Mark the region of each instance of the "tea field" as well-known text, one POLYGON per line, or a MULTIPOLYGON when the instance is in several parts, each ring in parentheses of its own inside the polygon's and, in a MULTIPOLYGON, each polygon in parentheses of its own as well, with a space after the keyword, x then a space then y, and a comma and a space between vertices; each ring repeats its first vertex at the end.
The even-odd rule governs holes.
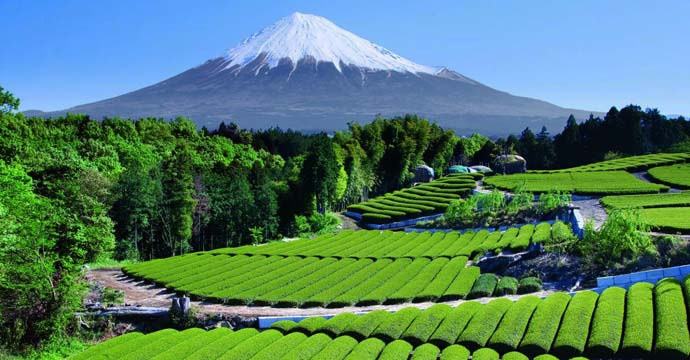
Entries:
POLYGON ((658 154, 652 154, 626 157, 593 163, 576 167, 556 170, 543 170, 529 171, 533 173, 576 172, 606 171, 619 170, 623 170, 632 172, 641 171, 654 167, 686 162, 690 161, 690 153, 660 153, 658 154))
POLYGON ((648 173, 650 177, 659 182, 675 188, 686 189, 690 189, 690 164, 681 164, 669 166, 656 167, 649 170, 648 173))

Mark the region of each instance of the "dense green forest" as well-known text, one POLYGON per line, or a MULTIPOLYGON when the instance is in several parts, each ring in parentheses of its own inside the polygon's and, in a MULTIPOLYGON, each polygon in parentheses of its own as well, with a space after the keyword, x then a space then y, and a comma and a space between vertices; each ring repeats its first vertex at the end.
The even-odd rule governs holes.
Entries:
POLYGON ((537 135, 527 129, 519 136, 493 140, 478 134, 463 138, 413 114, 391 119, 378 118, 365 125, 351 123, 347 129, 333 134, 304 134, 296 131, 276 129, 250 131, 222 123, 217 130, 198 129, 190 119, 180 118, 170 121, 152 118, 135 120, 108 118, 99 121, 84 115, 69 115, 54 119, 28 118, 17 112, 19 100, 0 87, 0 325, 0 346, 22 350, 65 335, 75 329, 73 312, 80 307, 85 287, 81 278, 84 264, 108 258, 146 260, 229 246, 237 246, 314 233, 333 228, 340 220, 332 214, 366 198, 410 185, 415 165, 425 163, 441 174, 451 164, 489 163, 498 154, 517 153, 525 156, 531 169, 572 166, 623 154, 631 155, 667 150, 687 150, 690 125, 685 119, 668 120, 654 110, 643 111, 635 106, 611 110, 604 119, 592 118, 579 124, 571 117, 562 133, 552 137, 545 128, 537 135))

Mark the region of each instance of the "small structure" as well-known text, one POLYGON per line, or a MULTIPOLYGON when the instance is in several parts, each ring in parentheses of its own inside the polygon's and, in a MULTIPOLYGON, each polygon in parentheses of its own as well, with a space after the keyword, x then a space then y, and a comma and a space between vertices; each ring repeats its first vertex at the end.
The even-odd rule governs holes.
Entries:
POLYGON ((448 168, 447 171, 448 174, 469 173, 470 172, 470 168, 460 165, 453 165, 448 168))
POLYGON ((495 158, 492 164, 493 169, 497 172, 505 174, 523 173, 526 172, 526 160, 522 157, 518 155, 500 155, 495 158))
POLYGON ((471 166, 470 169, 474 170, 477 172, 486 173, 490 173, 494 171, 490 168, 486 166, 478 165, 474 165, 476 166, 471 166))
POLYGON ((430 182, 434 179, 435 175, 433 168, 426 165, 421 164, 416 166, 414 173, 415 174, 413 182, 416 183, 430 182))

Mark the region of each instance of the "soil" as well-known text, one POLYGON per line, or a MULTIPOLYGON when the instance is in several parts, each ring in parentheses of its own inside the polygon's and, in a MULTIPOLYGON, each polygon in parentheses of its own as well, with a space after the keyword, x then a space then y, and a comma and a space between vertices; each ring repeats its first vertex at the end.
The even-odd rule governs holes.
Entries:
MULTIPOLYGON (((380 309, 393 311, 412 306, 424 309, 436 303, 435 302, 409 303, 390 305, 383 305, 356 307, 330 308, 284 308, 241 306, 230 306, 212 303, 193 301, 192 305, 198 309, 201 314, 220 315, 225 317, 294 316, 327 315, 337 314, 345 312, 366 312, 380 309)), ((176 293, 163 288, 127 277, 118 269, 113 268, 109 269, 96 269, 87 271, 86 278, 91 282, 98 282, 101 286, 123 291, 125 296, 125 301, 128 305, 167 308, 171 305, 171 301, 176 293)), ((546 296, 555 291, 553 289, 530 294, 528 295, 546 296)), ((466 300, 458 300, 443 303, 456 306, 466 300)), ((473 300, 485 303, 496 298, 481 298, 473 300)), ((525 295, 510 295, 505 298, 517 299, 525 295)))

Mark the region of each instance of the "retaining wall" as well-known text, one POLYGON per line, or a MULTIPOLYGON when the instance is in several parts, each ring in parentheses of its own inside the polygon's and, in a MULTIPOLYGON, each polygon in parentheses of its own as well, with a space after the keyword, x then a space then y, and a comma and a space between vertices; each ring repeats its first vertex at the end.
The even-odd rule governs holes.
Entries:
POLYGON ((597 277, 597 289, 591 289, 600 292, 609 287, 616 286, 626 288, 626 289, 635 283, 640 282, 648 282, 654 284, 663 278, 672 277, 682 281, 690 272, 690 265, 679 266, 645 271, 606 277, 597 277))

